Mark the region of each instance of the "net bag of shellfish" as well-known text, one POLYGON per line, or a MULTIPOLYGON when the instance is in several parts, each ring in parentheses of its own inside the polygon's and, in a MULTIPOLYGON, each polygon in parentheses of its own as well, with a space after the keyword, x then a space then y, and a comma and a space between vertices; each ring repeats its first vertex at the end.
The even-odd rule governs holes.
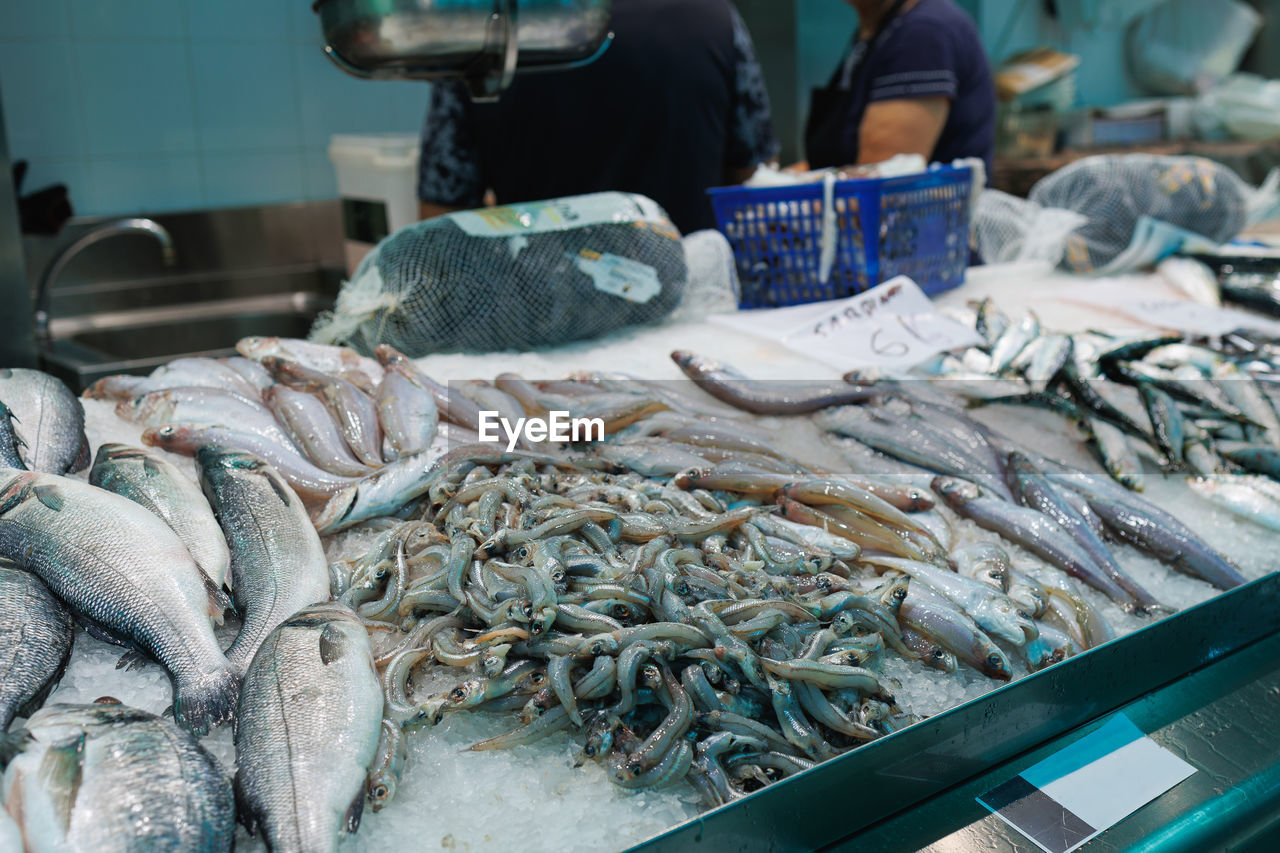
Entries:
POLYGON ((1119 273, 1151 263, 1152 243, 1168 234, 1198 235, 1215 245, 1229 240, 1275 204, 1275 186, 1251 187, 1227 167, 1201 157, 1133 154, 1091 156, 1066 166, 1036 182, 1025 201, 991 190, 983 191, 973 212, 972 236, 979 251, 988 263, 1022 260, 1050 260, 1075 273, 1119 273), (1161 231, 1150 227, 1157 224, 1174 227, 1161 231))
POLYGON ((581 196, 457 212, 411 225, 386 237, 364 258, 340 293, 333 313, 321 316, 311 334, 313 340, 346 344, 366 354, 380 343, 389 344, 413 358, 436 352, 484 352, 509 349, 524 350, 596 337, 623 327, 654 322, 667 316, 680 302, 687 278, 686 255, 679 233, 656 202, 637 194, 607 192, 581 196))

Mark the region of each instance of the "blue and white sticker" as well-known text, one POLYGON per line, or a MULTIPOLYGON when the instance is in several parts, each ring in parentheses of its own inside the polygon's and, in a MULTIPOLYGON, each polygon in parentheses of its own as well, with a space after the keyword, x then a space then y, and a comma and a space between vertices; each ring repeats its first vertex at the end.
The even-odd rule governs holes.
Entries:
POLYGON ((635 303, 644 304, 661 292, 662 284, 654 267, 635 260, 611 253, 602 253, 584 248, 576 254, 567 253, 568 257, 573 260, 578 269, 592 278, 596 289, 635 303))
POLYGON ((1047 853, 1069 853, 1194 774, 1197 769, 1144 735, 1124 714, 1117 714, 1096 730, 983 795, 976 800, 1047 853))

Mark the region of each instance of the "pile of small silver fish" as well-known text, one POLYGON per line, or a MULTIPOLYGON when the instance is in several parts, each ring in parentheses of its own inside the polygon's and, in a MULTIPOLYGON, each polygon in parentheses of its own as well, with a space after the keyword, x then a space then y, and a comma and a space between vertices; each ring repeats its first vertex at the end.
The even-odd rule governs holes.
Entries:
POLYGON ((712 398, 756 415, 808 417, 827 435, 823 457, 841 460, 841 440, 856 439, 877 462, 817 466, 782 451, 787 419, 769 426, 666 384, 597 372, 537 383, 512 374, 443 386, 387 346, 368 359, 349 350, 286 339, 245 339, 235 359, 180 359, 146 377, 108 377, 85 394, 116 401, 119 416, 145 428, 143 443, 194 457, 198 483, 154 450, 111 443, 98 448, 88 483, 64 476, 89 458, 78 400, 52 389, 33 402, 7 385, 19 371, 0 376, 0 440, 8 449, 0 475, 0 585, 0 634, 20 650, 0 670, 0 720, 31 716, 0 739, 6 808, 27 836, 83 850, 87 808, 116 816, 123 834, 154 825, 173 848, 229 850, 234 818, 261 833, 273 850, 326 850, 394 796, 405 761, 405 733, 432 728, 451 713, 476 709, 515 712, 516 728, 471 749, 513 748, 568 729, 616 785, 633 790, 691 783, 709 806, 727 802, 916 721, 897 704, 887 662, 909 660, 946 672, 962 666, 997 681, 1049 665, 1115 636, 1085 585, 1138 615, 1168 610, 1120 568, 1116 543, 1122 540, 1222 589, 1244 583, 1237 570, 1177 520, 1120 486, 1022 449, 970 418, 962 405, 893 381, 761 383, 685 351, 671 357, 712 398), (39 707, 67 664, 74 618, 96 635, 164 666, 174 685, 174 723, 115 705, 39 707), (482 409, 512 421, 560 411, 601 421, 607 440, 571 446, 479 442, 482 409), (193 736, 234 718, 237 771, 229 783, 193 736), (361 558, 328 563, 320 536, 359 526, 377 537, 361 558), (158 753, 172 770, 123 782, 139 765, 101 760, 104 753, 158 753), (119 808, 75 794, 132 784, 139 798, 119 808), (956 521, 965 518, 1036 556, 1016 563, 997 537, 976 539, 956 521), (231 609, 239 628, 225 651, 213 631, 231 609), (40 405, 59 405, 70 430, 40 418, 40 405), (159 802, 183 796, 188 808, 159 817, 159 802))
MULTIPOLYGON (((1142 490, 1145 458, 1167 475, 1186 472, 1190 490, 1235 514, 1275 531, 1280 528, 1280 427, 1275 398, 1280 369, 1280 342, 1246 329, 1215 339, 1171 335, 1118 337, 1095 332, 1068 335, 1045 332, 1033 311, 1012 322, 989 300, 972 304, 958 319, 970 321, 986 343, 961 353, 943 354, 915 372, 930 379, 930 385, 968 399, 971 405, 1030 405, 1056 412, 1078 425, 1103 468, 1128 489, 1142 490)), ((864 387, 875 380, 863 372, 846 377, 864 387)))

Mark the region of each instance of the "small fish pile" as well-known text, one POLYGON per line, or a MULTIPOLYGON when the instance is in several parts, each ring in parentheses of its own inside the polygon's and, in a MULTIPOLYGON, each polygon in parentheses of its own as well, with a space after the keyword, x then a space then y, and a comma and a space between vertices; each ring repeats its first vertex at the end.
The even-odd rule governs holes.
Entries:
MULTIPOLYGON (((1280 530, 1280 422, 1272 389, 1280 367, 1280 342, 1244 329, 1218 339, 1197 339, 1174 335, 1119 338, 1095 332, 1072 335, 1044 333, 1032 311, 1013 324, 989 300, 972 304, 967 318, 987 343, 959 354, 944 354, 916 371, 933 386, 968 400, 970 406, 1029 405, 1051 410, 1078 425, 1102 466, 1113 478, 1131 490, 1142 491, 1145 457, 1167 474, 1189 472, 1186 482, 1193 492, 1239 516, 1273 530, 1280 530)), ((857 371, 846 378, 864 388, 875 379, 857 371)))
MULTIPOLYGON (((385 694, 389 729, 437 726, 446 714, 466 709, 513 710, 521 726, 470 749, 508 748, 570 729, 580 737, 583 759, 602 762, 612 782, 628 789, 661 788, 686 779, 714 806, 913 722, 896 704, 883 664, 903 658, 948 671, 962 664, 993 679, 1009 680, 1014 657, 1032 671, 1110 639, 1115 631, 1076 585, 1082 581, 1134 613, 1169 611, 1120 568, 1113 542, 1124 537, 1179 569, 1227 589, 1244 582, 1234 568, 1178 521, 1119 487, 1095 486, 1094 477, 1021 451, 966 416, 963 410, 915 398, 899 387, 758 383, 688 352, 672 357, 717 399, 772 413, 814 413, 819 425, 929 470, 922 490, 902 478, 815 469, 779 450, 778 436, 754 424, 702 410, 698 401, 643 382, 583 374, 570 383, 530 383, 508 376, 503 381, 530 414, 549 408, 552 397, 571 395, 580 411, 636 412, 608 420, 608 439, 572 456, 463 447, 448 454, 424 497, 424 517, 387 528, 365 556, 333 566, 333 585, 369 628, 385 694), (1017 567, 993 540, 961 541, 950 518, 966 518, 1037 555, 1044 564, 1017 567)), ((377 790, 395 792, 396 751, 388 746, 377 790)))

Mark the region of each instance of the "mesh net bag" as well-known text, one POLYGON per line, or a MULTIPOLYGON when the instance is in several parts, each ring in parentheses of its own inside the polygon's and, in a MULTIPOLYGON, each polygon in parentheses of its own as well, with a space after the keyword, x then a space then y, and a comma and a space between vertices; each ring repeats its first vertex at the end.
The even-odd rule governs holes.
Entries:
POLYGON ((1140 220, 1145 217, 1201 235, 1218 244, 1233 238, 1245 227, 1255 191, 1225 166, 1200 157, 1133 154, 1091 156, 1068 165, 1036 182, 1026 202, 1018 203, 997 195, 979 204, 974 214, 973 236, 980 253, 989 262, 1033 257, 1057 261, 1073 272, 1119 272, 1140 220))
POLYGON ((455 213, 411 225, 385 238, 363 259, 339 295, 334 312, 318 320, 311 339, 346 344, 367 354, 379 343, 387 343, 413 358, 436 352, 484 352, 507 349, 525 350, 595 337, 626 326, 654 322, 666 316, 679 304, 687 276, 685 251, 679 234, 657 203, 640 195, 611 192, 455 213))

